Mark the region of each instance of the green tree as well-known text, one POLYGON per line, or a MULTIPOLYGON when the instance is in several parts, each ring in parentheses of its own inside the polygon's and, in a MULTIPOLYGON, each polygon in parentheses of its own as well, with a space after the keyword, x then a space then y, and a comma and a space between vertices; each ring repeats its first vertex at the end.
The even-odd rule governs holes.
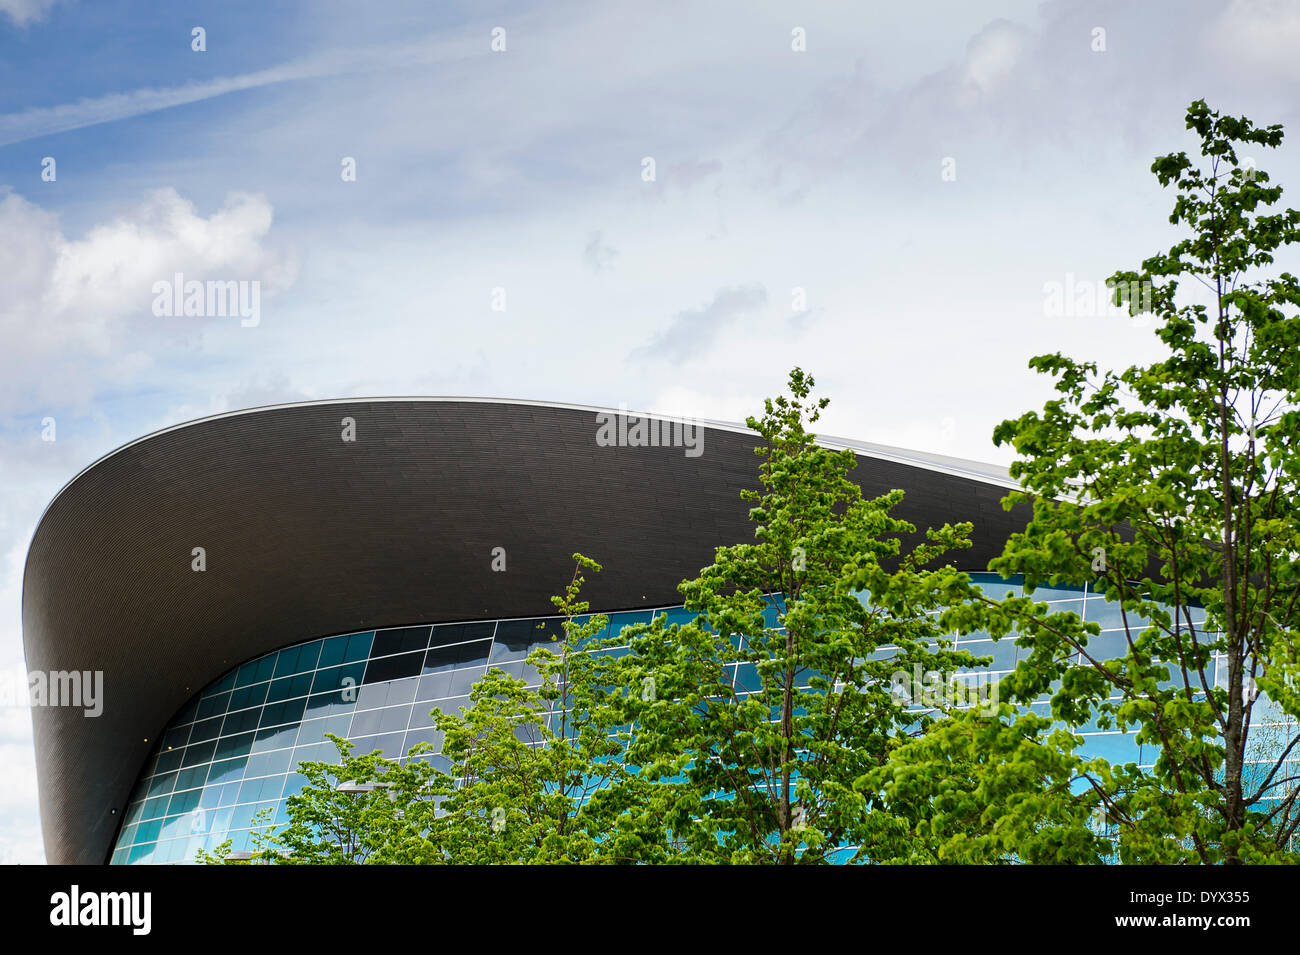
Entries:
MULTIPOLYGON (((303 789, 286 801, 287 822, 271 826, 269 810, 262 810, 255 819, 250 860, 232 859, 229 839, 210 854, 200 851, 197 861, 213 864, 238 864, 246 861, 281 864, 416 864, 442 861, 429 833, 437 792, 437 772, 428 762, 417 758, 403 761, 386 759, 379 751, 355 756, 353 743, 333 734, 326 734, 338 750, 339 762, 302 761, 296 770, 307 779, 303 789)), ((413 747, 411 755, 418 757, 428 746, 413 747)))
MULTIPOLYGON (((1030 366, 1054 378, 1057 396, 1042 409, 1002 423, 993 437, 1019 454, 1011 472, 1025 487, 1006 502, 1032 501, 1032 519, 990 566, 1005 576, 1024 574, 1026 594, 974 602, 946 613, 944 622, 960 630, 985 629, 999 637, 1015 632, 1028 657, 1001 683, 1002 697, 1023 704, 1047 697, 1058 725, 1126 729, 1159 754, 1150 770, 1070 754, 1041 779, 1028 772, 963 827, 939 834, 932 848, 941 853, 1001 827, 1022 831, 1091 809, 1102 812, 1121 861, 1233 863, 1290 859, 1297 828, 1297 628, 1300 624, 1300 320, 1300 285, 1293 274, 1273 269, 1275 253, 1300 239, 1300 212, 1269 210, 1283 194, 1245 155, 1281 144, 1282 129, 1220 114, 1198 100, 1186 112, 1187 127, 1200 139, 1200 164, 1181 151, 1157 158, 1151 167, 1161 185, 1178 191, 1170 221, 1187 231, 1170 249, 1110 278, 1116 304, 1155 315, 1162 360, 1115 372, 1057 354, 1035 357, 1030 366), (1051 614, 1028 594, 1041 583, 1095 584, 1118 612, 1124 628, 1118 643, 1072 614, 1051 614), (1273 746, 1251 746, 1260 723, 1272 726, 1273 746)), ((1028 761, 1054 730, 1044 723, 1023 726, 1001 760, 1028 761)), ((936 775, 928 785, 909 789, 913 821, 938 804, 945 782, 936 775)), ((994 771, 988 754, 972 753, 961 774, 968 784, 994 771)), ((914 773, 934 740, 899 755, 898 773, 914 773)), ((1061 853, 1097 862, 1097 845, 1083 838, 1061 853)))
POLYGON ((856 464, 854 452, 820 447, 808 429, 829 401, 810 398, 815 381, 796 368, 789 377, 789 395, 767 400, 763 417, 746 422, 760 435, 760 491, 746 492, 755 526, 755 542, 717 548, 714 563, 678 588, 695 620, 671 622, 665 617, 625 630, 619 641, 630 645, 612 677, 622 721, 633 725, 625 757, 654 788, 630 802, 662 824, 664 836, 649 841, 651 861, 770 863, 824 863, 836 855, 862 860, 861 842, 873 794, 853 784, 886 760, 891 750, 934 718, 908 708, 914 686, 899 694, 899 675, 950 673, 974 660, 943 642, 933 614, 941 607, 940 594, 959 588, 951 570, 925 570, 949 549, 968 546, 969 524, 946 526, 916 538, 916 528, 890 514, 903 495, 899 490, 869 500, 847 475, 856 464))
POLYGON ((556 648, 538 647, 527 658, 541 685, 530 688, 525 681, 493 668, 471 690, 470 706, 459 714, 434 714, 437 725, 444 733, 443 753, 453 764, 440 783, 441 801, 432 836, 450 862, 462 863, 618 862, 642 851, 657 836, 654 827, 637 820, 636 795, 645 790, 622 760, 628 733, 619 727, 602 680, 614 658, 598 649, 609 617, 589 614, 589 603, 580 599, 584 570, 600 572, 600 565, 577 553, 575 573, 564 594, 551 598, 563 620, 563 637, 556 648))

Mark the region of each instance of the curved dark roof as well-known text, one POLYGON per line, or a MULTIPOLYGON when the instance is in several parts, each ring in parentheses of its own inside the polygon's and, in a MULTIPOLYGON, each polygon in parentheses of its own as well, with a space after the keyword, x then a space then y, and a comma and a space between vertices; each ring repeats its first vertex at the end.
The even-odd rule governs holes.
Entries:
MULTIPOLYGON (((37 525, 26 563, 23 588, 24 641, 28 670, 103 670, 105 707, 98 719, 66 706, 33 709, 41 813, 47 861, 54 863, 105 862, 126 801, 157 733, 193 693, 239 662, 305 639, 390 625, 554 613, 549 597, 569 581, 575 550, 600 560, 605 570, 591 578, 585 595, 602 611, 674 604, 677 583, 711 561, 714 546, 752 538, 741 488, 757 486, 756 436, 739 425, 708 424, 700 457, 687 456, 681 447, 598 447, 594 408, 491 400, 407 398, 312 402, 229 413, 169 428, 122 447, 82 471, 53 500, 37 525), (494 547, 506 548, 507 572, 490 569, 494 547), (356 442, 341 441, 342 418, 356 419, 356 442), (194 547, 206 548, 206 572, 190 569, 194 547)), ((1011 480, 985 465, 829 439, 854 448, 861 460, 854 476, 870 495, 900 487, 908 493, 897 514, 922 527, 960 520, 976 521, 976 547, 959 558, 964 566, 982 570, 1024 514, 1004 512, 999 502, 1011 480)))

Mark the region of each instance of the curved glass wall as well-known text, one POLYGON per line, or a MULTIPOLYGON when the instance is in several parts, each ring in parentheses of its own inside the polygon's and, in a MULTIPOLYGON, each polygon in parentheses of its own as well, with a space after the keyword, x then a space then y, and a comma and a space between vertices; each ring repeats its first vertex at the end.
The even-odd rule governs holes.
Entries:
MULTIPOLYGON (((272 824, 285 823, 285 802, 307 782, 294 768, 303 760, 334 761, 338 752, 324 734, 332 733, 354 742, 359 753, 378 751, 396 759, 420 742, 440 751, 440 734, 434 728, 430 711, 455 712, 467 704, 470 687, 492 666, 524 679, 537 675, 524 662, 530 650, 562 632, 558 617, 398 627, 316 639, 261 656, 232 670, 202 690, 171 720, 146 764, 129 803, 110 861, 114 864, 179 863, 193 861, 199 848, 210 850, 230 838, 235 852, 247 851, 254 816, 269 809, 272 824)), ((1103 632, 1090 646, 1113 642, 1119 656, 1123 630, 1116 608, 1088 589, 1038 588, 1034 599, 1050 602, 1054 611, 1072 610, 1101 624, 1103 632)), ((1138 745, 1133 735, 1079 726, 1087 752, 1117 762, 1154 763, 1155 747, 1138 745)), ((995 643, 979 633, 958 640, 957 647, 994 660, 985 672, 995 676, 1015 668, 1018 649, 1012 637, 995 643)), ((610 614, 609 635, 665 612, 674 623, 694 618, 678 607, 610 614)), ((989 595, 998 597, 1019 584, 991 574, 971 574, 989 595)), ((754 687, 746 666, 732 676, 739 692, 754 687)))

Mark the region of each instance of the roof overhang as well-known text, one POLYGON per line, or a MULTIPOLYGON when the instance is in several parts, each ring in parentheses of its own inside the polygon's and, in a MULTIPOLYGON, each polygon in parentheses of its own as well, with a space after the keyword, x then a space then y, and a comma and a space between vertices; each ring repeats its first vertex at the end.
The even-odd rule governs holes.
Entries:
MULTIPOLYGON (((97 719, 69 706, 32 709, 46 859, 53 864, 105 862, 132 786, 162 727, 195 692, 233 666, 269 651, 316 637, 401 624, 550 614, 551 599, 573 575, 572 553, 581 552, 603 563, 604 573, 590 576, 584 595, 601 611, 678 603, 676 584, 710 562, 715 546, 753 539, 740 489, 758 487, 757 435, 738 425, 707 423, 698 457, 679 447, 603 447, 597 445, 597 414, 611 409, 474 399, 400 398, 296 403, 225 414, 166 429, 123 446, 82 471, 53 500, 37 524, 22 583, 26 664, 31 671, 103 671, 105 706, 97 719), (505 548, 506 571, 493 572, 493 548, 505 548), (356 441, 342 441, 343 418, 355 419, 356 441), (190 568, 196 546, 205 550, 206 571, 190 568)), ((975 546, 957 557, 963 566, 981 570, 1025 519, 1023 511, 1005 512, 999 501, 1013 482, 995 467, 827 438, 826 444, 853 447, 860 460, 853 476, 870 496, 901 487, 907 495, 895 513, 921 528, 968 519, 976 523, 975 546)))

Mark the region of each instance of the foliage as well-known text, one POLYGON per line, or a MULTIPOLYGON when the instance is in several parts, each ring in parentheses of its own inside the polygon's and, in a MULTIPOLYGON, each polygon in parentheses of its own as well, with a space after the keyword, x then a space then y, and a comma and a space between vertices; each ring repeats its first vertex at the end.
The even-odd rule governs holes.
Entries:
MULTIPOLYGON (((1104 813, 1121 861, 1138 863, 1295 861, 1289 849, 1297 834, 1297 629, 1300 625, 1300 318, 1300 284, 1292 273, 1272 271, 1275 253, 1300 239, 1300 211, 1268 212, 1283 194, 1242 152, 1280 145, 1282 130, 1219 114, 1198 100, 1187 111, 1187 127, 1200 138, 1201 166, 1181 151, 1158 158, 1151 167, 1161 184, 1178 192, 1170 222, 1190 233, 1134 271, 1118 271, 1109 282, 1131 313, 1154 312, 1163 359, 1115 372, 1053 353, 1032 359, 1031 367, 1054 378, 1057 396, 1042 409, 1002 423, 993 437, 1020 455, 1011 472, 1026 489, 1005 502, 1033 502, 1033 519, 990 566, 1005 576, 1024 574, 1026 593, 968 603, 944 614, 945 624, 964 631, 984 628, 997 637, 1017 633, 1023 661, 1001 685, 1003 699, 1023 703, 1050 698, 1051 715, 1069 727, 1125 728, 1156 759, 1150 770, 1070 755, 1065 763, 1046 758, 1041 780, 1021 769, 1043 758, 1053 731, 1047 722, 1024 726, 1017 743, 996 756, 1018 782, 954 830, 928 830, 930 855, 962 857, 970 844, 995 844, 1000 827, 1029 834, 1094 807, 1104 813), (1039 585, 1060 583, 1098 587, 1124 622, 1119 641, 1073 614, 1054 613, 1028 595, 1039 585), (1271 726, 1272 745, 1253 745, 1262 724, 1286 721, 1291 727, 1271 726)), ((948 784, 936 766, 928 789, 907 789, 902 763, 894 781, 913 802, 912 821, 943 808, 948 784)), ((909 772, 973 728, 948 724, 907 758, 909 772)), ((993 755, 967 752, 976 762, 961 771, 979 787, 990 785, 993 755)), ((1094 839, 1061 846, 1060 861, 1099 861, 1094 839)), ((1005 859, 1026 852, 1026 843, 1008 839, 990 854, 1005 859)), ((986 741, 1014 726, 1005 715, 1002 729, 973 729, 986 741)))
POLYGON ((898 490, 868 500, 847 474, 857 464, 854 452, 818 446, 806 426, 816 422, 828 399, 810 399, 814 380, 796 368, 789 377, 790 395, 766 401, 764 417, 747 421, 759 435, 761 491, 748 491, 755 542, 718 548, 713 563, 678 588, 694 620, 671 622, 665 617, 625 630, 622 640, 631 647, 610 676, 623 722, 633 724, 626 755, 642 781, 651 781, 649 814, 662 820, 666 832, 646 858, 681 862, 814 863, 861 856, 861 850, 841 850, 859 843, 874 794, 854 784, 885 760, 895 746, 934 718, 908 711, 909 700, 892 691, 895 673, 947 673, 975 661, 943 643, 934 618, 942 592, 955 586, 952 571, 924 569, 952 548, 968 546, 969 524, 930 530, 918 541, 915 527, 891 514, 903 496, 898 490))

